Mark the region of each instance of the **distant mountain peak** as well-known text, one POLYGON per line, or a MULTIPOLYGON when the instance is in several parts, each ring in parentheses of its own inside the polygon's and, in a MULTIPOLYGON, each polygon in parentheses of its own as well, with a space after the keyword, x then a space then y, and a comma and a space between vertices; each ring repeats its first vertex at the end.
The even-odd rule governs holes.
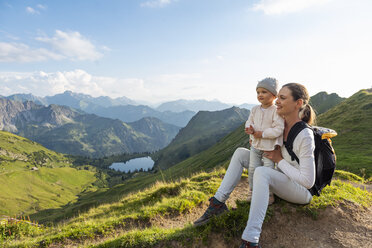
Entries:
POLYGON ((315 109, 317 114, 320 114, 325 112, 329 109, 346 99, 341 97, 335 93, 328 94, 327 92, 323 91, 320 92, 310 98, 310 105, 315 109))
POLYGON ((180 100, 171 101, 163 103, 159 106, 157 108, 158 111, 165 111, 180 112, 185 111, 187 110, 196 112, 201 111, 216 111, 224 109, 231 107, 231 105, 229 104, 224 103, 215 100, 211 101, 199 99, 195 100, 191 100, 179 99, 180 100))

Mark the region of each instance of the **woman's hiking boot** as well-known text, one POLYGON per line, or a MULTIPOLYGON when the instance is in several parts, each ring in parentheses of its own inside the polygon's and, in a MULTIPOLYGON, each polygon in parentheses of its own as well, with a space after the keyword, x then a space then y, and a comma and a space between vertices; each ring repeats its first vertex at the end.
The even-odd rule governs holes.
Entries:
POLYGON ((212 197, 208 200, 210 201, 210 205, 202 216, 194 222, 194 225, 197 226, 202 225, 208 222, 213 216, 217 216, 225 212, 226 211, 228 211, 228 209, 225 203, 219 201, 214 197, 212 197))
POLYGON ((242 241, 242 242, 239 248, 261 248, 261 246, 257 243, 253 243, 243 240, 242 241))

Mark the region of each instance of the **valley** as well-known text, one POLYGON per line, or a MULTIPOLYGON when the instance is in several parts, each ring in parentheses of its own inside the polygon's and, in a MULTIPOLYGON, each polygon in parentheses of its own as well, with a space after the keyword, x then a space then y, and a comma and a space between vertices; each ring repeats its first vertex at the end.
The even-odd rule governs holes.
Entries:
MULTIPOLYGON (((209 224, 203 227, 194 227, 190 225, 204 210, 208 199, 219 186, 232 154, 237 147, 249 147, 249 137, 243 132, 244 124, 240 117, 236 119, 237 127, 233 127, 218 139, 205 146, 199 146, 201 142, 195 142, 203 136, 216 136, 215 132, 228 123, 233 123, 234 115, 238 113, 247 115, 236 107, 218 112, 199 112, 168 146, 158 152, 148 154, 155 159, 169 150, 174 152, 187 146, 195 148, 197 152, 191 154, 183 159, 175 158, 165 163, 172 166, 156 166, 152 172, 134 172, 124 178, 117 172, 106 170, 113 161, 118 162, 131 159, 133 155, 127 154, 94 158, 69 156, 51 151, 28 139, 6 132, 1 132, 2 137, 0 145, 1 163, 0 182, 4 182, 4 191, 0 196, 2 212, 11 215, 10 208, 20 217, 25 215, 43 227, 31 227, 22 221, 17 224, 5 224, 3 228, 19 227, 16 236, 3 235, 0 242, 8 247, 165 247, 184 247, 184 240, 200 247, 208 247, 203 240, 219 242, 221 247, 239 243, 239 236, 246 222, 249 205, 244 198, 247 171, 243 175, 242 180, 228 205, 232 211, 225 215, 215 219, 209 224), (224 116, 214 120, 212 116, 224 116), (221 123, 215 130, 210 128, 221 123), (225 114, 230 112, 229 119, 225 114), (39 170, 33 171, 34 166, 39 170)), ((372 140, 363 132, 369 132, 371 93, 361 90, 351 97, 335 104, 318 117, 317 125, 332 128, 338 132, 338 136, 332 139, 337 155, 337 172, 331 186, 326 188, 325 193, 313 200, 310 205, 302 206, 291 204, 276 198, 276 203, 269 209, 264 234, 266 246, 273 243, 277 247, 295 244, 297 240, 285 235, 286 239, 272 238, 275 228, 291 220, 295 215, 298 222, 294 223, 299 229, 336 218, 340 220, 331 224, 328 232, 322 229, 315 231, 309 236, 296 235, 306 241, 305 248, 321 243, 333 248, 357 242, 366 242, 372 237, 361 235, 356 232, 368 233, 370 229, 368 221, 358 222, 358 218, 369 218, 372 204, 372 195, 370 191, 371 173, 368 166, 371 157, 361 144, 349 142, 354 137, 363 137, 365 144, 371 144, 372 140), (351 133, 346 127, 354 123, 355 128, 351 133), (349 118, 349 108, 353 109, 354 116, 349 118), (342 235, 336 230, 341 230, 349 235, 342 235), (339 225, 348 225, 348 229, 340 228, 339 225), (344 218, 348 214, 352 214, 352 218, 344 218), (359 121, 353 122, 356 117, 359 121)))

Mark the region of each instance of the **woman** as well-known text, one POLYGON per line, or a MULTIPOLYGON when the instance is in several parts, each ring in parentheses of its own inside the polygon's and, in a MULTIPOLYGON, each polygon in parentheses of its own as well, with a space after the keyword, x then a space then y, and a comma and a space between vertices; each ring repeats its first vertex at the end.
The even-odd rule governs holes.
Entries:
MULTIPOLYGON (((293 144, 293 152, 299 157, 299 163, 292 161, 290 156, 284 146, 273 151, 265 151, 264 156, 270 159, 277 164, 277 169, 265 167, 259 167, 255 170, 253 182, 254 185, 248 221, 245 229, 242 235, 242 243, 240 248, 248 248, 259 247, 259 240, 261 229, 267 210, 269 198, 269 190, 279 197, 290 202, 300 204, 308 204, 312 200, 312 196, 308 189, 312 187, 315 181, 315 166, 314 153, 315 145, 313 132, 309 129, 305 127, 296 137, 293 144)), ((290 83, 285 85, 280 89, 276 103, 277 109, 277 113, 285 119, 285 126, 283 136, 284 142, 286 141, 288 134, 294 124, 300 121, 304 121, 311 125, 315 118, 315 114, 312 108, 309 104, 309 93, 303 85, 295 83, 290 83)), ((193 224, 198 225, 206 223, 212 217, 220 214, 227 210, 225 202, 239 181, 244 167, 248 169, 249 161, 249 150, 244 148, 238 148, 234 153, 225 176, 221 184, 214 197, 210 198, 210 205, 204 214, 193 224)))

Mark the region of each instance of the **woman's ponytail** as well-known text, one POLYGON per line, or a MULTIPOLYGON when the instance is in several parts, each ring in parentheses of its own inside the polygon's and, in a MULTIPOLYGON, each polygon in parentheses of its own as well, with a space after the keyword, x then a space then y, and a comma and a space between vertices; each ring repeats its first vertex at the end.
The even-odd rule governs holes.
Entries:
POLYGON ((302 109, 299 114, 300 115, 300 119, 310 125, 312 125, 315 121, 316 115, 313 109, 309 104, 305 104, 305 105, 302 109))

